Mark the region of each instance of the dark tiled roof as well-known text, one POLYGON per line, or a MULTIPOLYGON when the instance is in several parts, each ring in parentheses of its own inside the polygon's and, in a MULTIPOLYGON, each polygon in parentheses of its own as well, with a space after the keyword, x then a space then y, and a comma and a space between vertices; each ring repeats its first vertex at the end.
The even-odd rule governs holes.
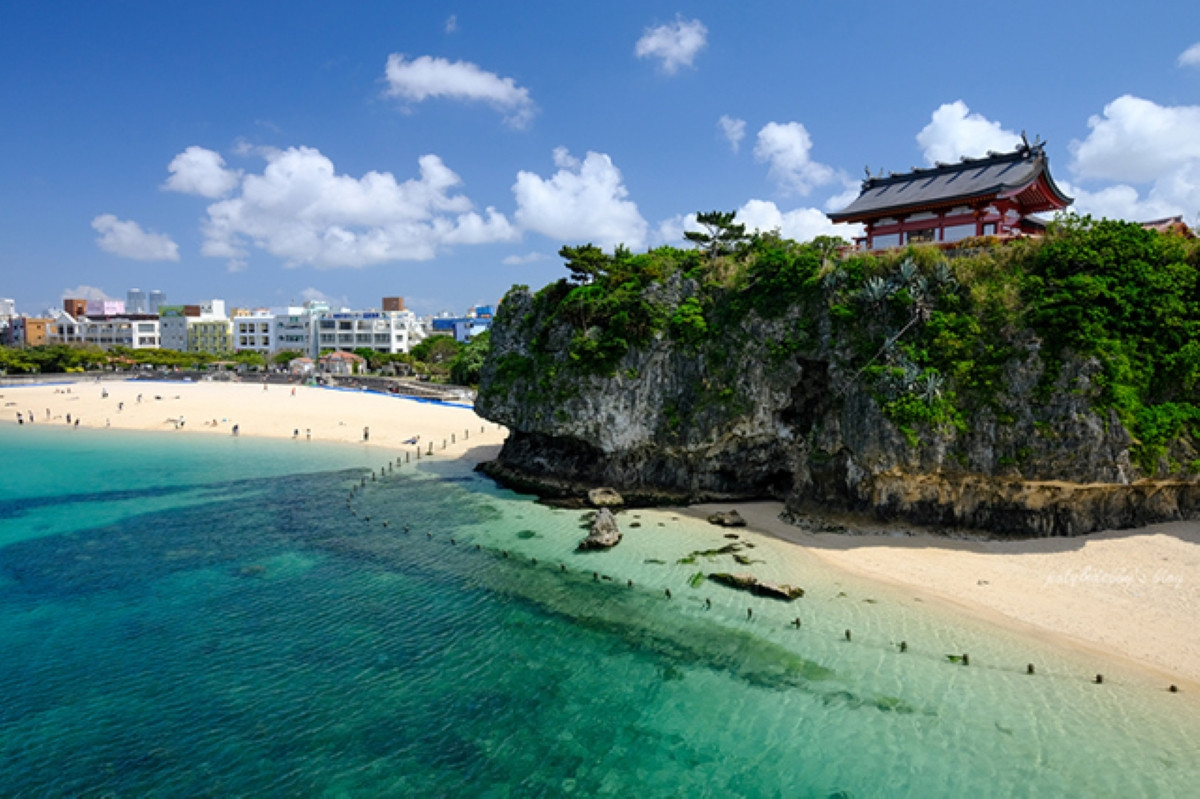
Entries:
POLYGON ((942 164, 906 173, 867 178, 859 196, 845 209, 828 215, 834 221, 853 221, 887 212, 944 206, 1008 193, 1029 185, 1042 174, 1051 191, 1066 206, 1072 201, 1054 183, 1050 176, 1043 147, 1036 145, 1020 147, 1012 153, 993 154, 977 159, 964 159, 956 164, 942 164))

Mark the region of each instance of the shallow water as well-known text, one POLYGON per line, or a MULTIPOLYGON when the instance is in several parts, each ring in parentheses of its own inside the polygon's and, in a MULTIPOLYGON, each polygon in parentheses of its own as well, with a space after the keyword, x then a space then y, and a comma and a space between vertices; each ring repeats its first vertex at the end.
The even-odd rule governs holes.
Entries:
POLYGON ((1083 656, 944 612, 894 590, 829 572, 795 548, 761 537, 725 538, 726 531, 670 513, 637 510, 619 515, 626 540, 608 553, 578 553, 581 513, 547 508, 496 487, 458 463, 427 459, 382 473, 386 450, 294 442, 7 428, 0 432, 9 467, 0 476, 0 781, 4 795, 507 796, 1186 796, 1200 781, 1200 703, 1107 663, 1105 685, 1090 684, 1097 667, 1083 656), (748 596, 692 577, 710 571, 748 571, 804 586, 806 597, 788 604, 748 596), (754 564, 735 564, 730 554, 687 557, 732 543, 754 564), (969 668, 945 656, 970 652, 969 668))

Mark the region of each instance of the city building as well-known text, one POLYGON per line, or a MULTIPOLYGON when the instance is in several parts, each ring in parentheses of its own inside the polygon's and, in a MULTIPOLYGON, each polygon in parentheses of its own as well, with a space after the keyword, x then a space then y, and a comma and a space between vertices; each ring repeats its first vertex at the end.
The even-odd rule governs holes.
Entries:
POLYGON ((275 327, 274 347, 276 351, 297 351, 310 356, 315 356, 317 352, 316 346, 318 318, 329 311, 328 303, 311 301, 300 307, 289 307, 282 313, 276 314, 274 323, 275 327))
POLYGON ((382 300, 382 311, 402 311, 406 310, 403 297, 384 297, 382 300))
POLYGON ((322 314, 317 321, 318 338, 317 343, 318 352, 333 349, 353 350, 365 348, 384 353, 406 353, 425 337, 417 318, 411 311, 341 311, 322 314))
POLYGON ((152 290, 148 298, 147 313, 153 314, 157 314, 160 308, 167 305, 167 297, 164 291, 158 290, 152 290))
POLYGON ((231 320, 224 318, 213 317, 209 318, 202 316, 188 325, 186 351, 191 352, 199 352, 211 354, 220 354, 234 351, 231 320))
POLYGON ((249 314, 237 316, 231 320, 233 327, 232 334, 234 351, 253 351, 268 355, 275 351, 273 334, 275 315, 265 308, 252 309, 249 314))
POLYGON ((964 158, 957 164, 939 163, 932 167, 865 179, 858 197, 845 209, 827 215, 834 223, 857 223, 865 225, 865 235, 856 239, 856 245, 872 251, 916 243, 948 244, 976 236, 993 236, 1003 239, 1043 232, 1045 224, 1031 214, 1057 211, 1067 207, 1074 201, 1059 189, 1050 174, 1043 142, 1024 143, 1011 153, 989 153, 985 158, 964 158))
POLYGON ((12 320, 16 317, 15 300, 4 298, 0 298, 0 344, 4 344, 8 345, 13 343, 12 334, 12 320))
POLYGON ((139 314, 143 314, 148 313, 148 299, 145 292, 137 288, 132 288, 127 292, 126 305, 126 311, 130 313, 139 314))
POLYGON ((126 314, 125 301, 112 299, 91 299, 86 301, 86 316, 116 316, 126 314))
POLYGON ((73 298, 63 300, 63 311, 74 318, 85 316, 87 312, 87 302, 85 299, 73 298))
POLYGON ((232 351, 230 322, 225 315, 225 304, 223 300, 215 299, 199 305, 165 306, 159 309, 161 328, 161 347, 180 351, 216 353, 232 351))
POLYGON ((438 316, 428 318, 425 322, 426 331, 432 335, 450 335, 460 342, 466 342, 478 334, 490 329, 493 320, 494 310, 492 306, 480 305, 472 308, 463 316, 453 316, 444 312, 438 316))
POLYGON ((11 334, 14 344, 27 347, 42 346, 51 342, 55 322, 54 318, 30 317, 13 317, 11 334))
POLYGON ((53 341, 64 343, 81 343, 94 344, 104 349, 119 346, 135 349, 151 349, 160 347, 160 321, 158 316, 146 314, 128 314, 73 317, 62 311, 54 323, 53 341))

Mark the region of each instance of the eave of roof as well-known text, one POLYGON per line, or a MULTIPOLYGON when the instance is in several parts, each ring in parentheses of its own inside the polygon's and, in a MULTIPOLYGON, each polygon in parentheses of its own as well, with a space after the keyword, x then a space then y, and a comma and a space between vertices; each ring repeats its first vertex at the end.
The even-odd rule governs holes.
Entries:
POLYGON ((1073 201, 1059 189, 1050 176, 1042 145, 1022 146, 1011 153, 993 154, 981 159, 963 159, 959 164, 942 164, 901 174, 867 178, 860 194, 846 209, 828 214, 833 222, 856 222, 878 217, 975 204, 1004 195, 1016 194, 1042 180, 1052 196, 1051 204, 1068 205, 1073 201))

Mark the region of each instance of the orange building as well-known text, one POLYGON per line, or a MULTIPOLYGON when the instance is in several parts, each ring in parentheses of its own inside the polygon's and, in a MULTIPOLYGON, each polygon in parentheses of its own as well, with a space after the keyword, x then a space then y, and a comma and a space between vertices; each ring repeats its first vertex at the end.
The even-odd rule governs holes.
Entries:
POLYGON ((50 331, 55 323, 55 319, 45 318, 31 318, 27 317, 23 320, 23 344, 30 347, 47 345, 50 331))

